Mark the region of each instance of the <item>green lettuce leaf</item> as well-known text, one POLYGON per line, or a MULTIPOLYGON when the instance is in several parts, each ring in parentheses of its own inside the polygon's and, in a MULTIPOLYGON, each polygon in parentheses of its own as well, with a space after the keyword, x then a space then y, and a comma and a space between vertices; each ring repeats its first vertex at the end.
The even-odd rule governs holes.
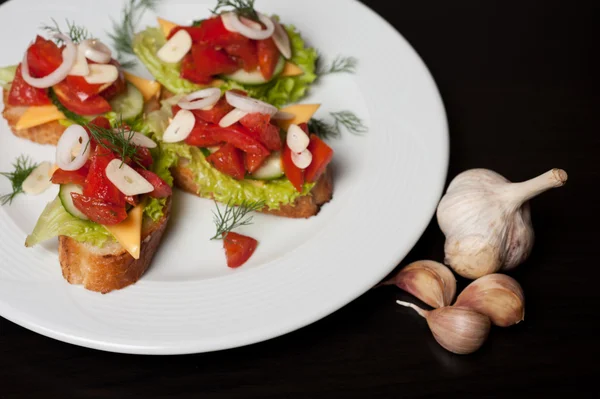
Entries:
POLYGON ((102 225, 74 217, 65 210, 58 196, 55 200, 48 204, 39 218, 33 231, 26 239, 25 245, 29 248, 42 242, 62 235, 70 237, 79 242, 86 242, 98 247, 102 247, 108 242, 114 240, 111 234, 102 225))
POLYGON ((8 66, 0 68, 0 84, 5 90, 9 88, 15 77, 17 66, 18 65, 11 65, 13 66, 8 66))
MULTIPOLYGON (((305 43, 300 34, 293 25, 284 26, 289 34, 292 50, 292 62, 300 67, 306 73, 296 77, 281 77, 263 85, 254 86, 250 85, 243 85, 233 81, 225 79, 224 84, 219 87, 223 90, 238 89, 247 91, 249 95, 278 107, 297 101, 304 97, 309 87, 317 78, 315 71, 318 54, 315 49, 305 47, 305 43)), ((166 40, 160 29, 156 28, 148 28, 134 36, 133 48, 135 53, 155 78, 172 93, 179 94, 186 94, 200 89, 206 86, 197 85, 180 77, 181 64, 167 64, 161 61, 156 55, 159 49, 165 44, 166 40)))

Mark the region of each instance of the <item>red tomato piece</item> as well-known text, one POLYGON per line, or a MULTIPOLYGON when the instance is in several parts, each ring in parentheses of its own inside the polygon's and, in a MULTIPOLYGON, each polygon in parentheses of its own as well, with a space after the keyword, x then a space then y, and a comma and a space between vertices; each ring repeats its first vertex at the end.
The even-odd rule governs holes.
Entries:
POLYGON ((249 39, 238 33, 228 31, 225 27, 220 16, 216 16, 214 17, 203 21, 199 28, 200 33, 198 39, 199 42, 215 47, 220 47, 224 48, 232 44, 243 43, 247 42, 249 39))
POLYGON ((82 103, 91 97, 98 95, 102 91, 103 84, 91 84, 87 82, 83 76, 73 76, 69 75, 66 79, 66 84, 68 85, 70 93, 76 96, 82 103))
POLYGON ((91 122, 90 120, 90 124, 106 129, 110 129, 111 127, 110 121, 106 117, 102 116, 96 116, 91 122))
POLYGON ((83 188, 83 195, 101 200, 101 201, 119 206, 125 206, 125 195, 119 191, 117 187, 113 183, 108 180, 105 170, 110 161, 117 158, 114 153, 101 146, 97 146, 91 158, 90 169, 83 188))
POLYGON ((30 73, 33 77, 40 78, 48 75, 58 68, 62 63, 62 51, 53 41, 47 40, 38 35, 34 43, 27 49, 27 62, 29 67, 30 73))
POLYGON ((202 109, 192 110, 192 111, 196 117, 206 122, 214 124, 218 124, 223 117, 233 110, 233 108, 226 100, 224 95, 214 106, 211 110, 200 110, 202 109))
POLYGON ((257 45, 259 66, 261 73, 266 80, 270 80, 273 76, 278 62, 279 62, 280 53, 272 38, 269 38, 265 40, 258 41, 257 45))
MULTIPOLYGON (((136 147, 136 156, 134 160, 128 159, 127 164, 131 166, 140 166, 146 169, 150 168, 154 162, 153 158, 149 149, 144 147, 136 147)), ((126 132, 124 137, 128 137, 126 132)))
POLYGON ((228 55, 225 51, 216 49, 202 44, 194 44, 191 52, 196 69, 200 75, 211 76, 223 74, 230 74, 236 71, 240 68, 238 63, 228 55))
POLYGON ((51 180, 53 184, 75 184, 83 186, 84 185, 89 171, 89 166, 85 165, 78 170, 74 171, 66 171, 61 169, 57 169, 53 174, 51 180))
POLYGON ((87 196, 72 192, 71 194, 75 207, 88 217, 92 221, 104 225, 116 225, 123 221, 127 218, 127 214, 125 206, 108 203, 100 199, 87 196))
POLYGON ((188 80, 194 83, 202 85, 205 84, 209 84, 213 80, 211 76, 202 74, 196 66, 194 59, 191 53, 188 53, 183 59, 181 68, 180 77, 184 79, 188 80))
POLYGON ((239 124, 234 125, 226 128, 222 128, 217 125, 210 128, 212 132, 212 138, 218 142, 224 142, 229 143, 246 153, 269 154, 269 152, 265 146, 249 131, 239 124))
POLYGON ((62 104, 69 110, 80 115, 95 115, 105 113, 111 111, 111 106, 104 98, 97 95, 88 98, 84 101, 81 100, 77 94, 71 88, 66 80, 63 81, 54 86, 53 89, 62 104))
POLYGON ((244 41, 246 42, 240 41, 239 43, 231 44, 225 47, 225 51, 231 56, 237 59, 244 70, 251 72, 256 70, 259 66, 257 46, 255 41, 249 40, 244 41))
POLYGON ((245 169, 243 159, 242 152, 231 144, 226 144, 217 151, 206 158, 206 160, 212 164, 217 170, 238 180, 244 179, 245 175, 245 169))
POLYGON ((308 125, 307 123, 302 123, 298 125, 307 135, 310 135, 308 125))
POLYGON ((166 198, 172 195, 172 189, 164 180, 154 173, 150 171, 143 169, 137 169, 137 172, 143 177, 151 184, 154 186, 154 191, 150 192, 149 195, 154 198, 166 198))
POLYGON ((226 256, 228 268, 236 268, 241 266, 252 256, 256 249, 258 244, 258 241, 250 237, 229 231, 223 240, 223 244, 226 256))
POLYGON ((136 206, 139 204, 139 196, 135 195, 137 196, 126 196, 125 199, 126 203, 131 205, 135 207, 136 206))
POLYGON ((322 140, 316 135, 312 134, 310 137, 310 141, 308 149, 312 154, 313 158, 311 164, 305 169, 305 178, 307 182, 314 182, 319 179, 332 159, 335 152, 322 140))
POLYGON ((190 26, 191 27, 181 26, 177 26, 170 31, 168 36, 167 39, 168 40, 174 36, 178 31, 183 30, 187 31, 191 38, 193 43, 198 43, 201 39, 203 34, 202 30, 200 26, 196 27, 190 26))
POLYGON ((297 191, 302 192, 304 181, 304 171, 295 165, 292 160, 292 152, 290 148, 286 145, 283 153, 282 158, 284 170, 286 176, 297 190, 297 191))
POLYGON ((246 170, 250 173, 253 173, 261 167, 264 162, 269 156, 269 155, 262 154, 244 153, 244 162, 246 170))
POLYGON ((246 116, 240 120, 240 123, 250 131, 258 134, 260 140, 269 150, 276 151, 282 148, 281 138, 278 127, 270 123, 271 117, 266 114, 254 113, 246 116))
POLYGON ((11 88, 8 97, 8 104, 16 106, 39 106, 52 104, 45 89, 34 88, 25 82, 22 76, 21 69, 21 64, 19 64, 16 70, 15 77, 11 85, 11 88))
POLYGON ((214 137, 213 132, 208 123, 197 119, 194 129, 192 131, 185 141, 186 144, 202 148, 214 146, 220 144, 220 141, 214 137))

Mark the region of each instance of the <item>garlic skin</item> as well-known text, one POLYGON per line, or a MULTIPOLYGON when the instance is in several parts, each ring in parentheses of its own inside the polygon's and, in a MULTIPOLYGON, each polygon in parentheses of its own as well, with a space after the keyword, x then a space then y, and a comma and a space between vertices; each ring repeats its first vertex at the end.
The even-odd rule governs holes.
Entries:
POLYGON ((444 307, 430 311, 426 311, 413 304, 401 301, 397 301, 398 304, 406 307, 410 307, 427 320, 428 325, 435 339, 442 347, 451 352, 456 354, 463 355, 470 354, 480 349, 488 337, 491 327, 491 321, 487 316, 470 309, 454 306, 444 307))
POLYGON ((463 307, 471 309, 488 316, 494 325, 502 327, 508 327, 519 323, 524 320, 525 310, 525 302, 523 289, 519 283, 513 278, 503 274, 492 274, 480 278, 474 281, 463 290, 457 299, 455 306, 463 307))
POLYGON ((445 248, 445 264, 449 265, 455 272, 465 278, 474 279, 503 270, 511 270, 525 261, 530 255, 534 241, 534 233, 531 221, 529 200, 538 195, 552 188, 563 186, 569 178, 564 170, 554 169, 531 180, 519 183, 513 183, 497 173, 486 169, 472 169, 459 174, 450 184, 439 204, 436 213, 439 226, 446 237, 445 248))
POLYGON ((455 297, 456 293, 456 280, 451 270, 446 266, 440 263, 429 260, 419 260, 411 263, 402 269, 391 279, 383 283, 383 285, 395 285, 414 296, 431 307, 438 308, 450 305, 455 297))

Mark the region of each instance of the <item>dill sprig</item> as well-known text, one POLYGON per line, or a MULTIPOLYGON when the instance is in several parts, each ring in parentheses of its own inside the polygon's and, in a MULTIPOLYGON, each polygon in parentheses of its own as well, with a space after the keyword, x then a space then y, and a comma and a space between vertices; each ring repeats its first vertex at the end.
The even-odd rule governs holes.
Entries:
MULTIPOLYGON (((85 27, 76 25, 74 21, 70 21, 66 18, 67 31, 66 35, 75 43, 79 43, 91 37, 90 33, 85 27)), ((63 34, 63 33, 59 25, 55 19, 51 18, 54 26, 48 25, 42 25, 41 29, 52 35, 59 34, 63 34)), ((63 40, 59 38, 54 38, 55 42, 59 45, 63 43, 63 40)))
POLYGON ((264 201, 258 201, 254 202, 250 201, 244 201, 240 206, 235 206, 231 204, 227 204, 223 212, 215 200, 216 211, 213 211, 214 219, 213 218, 216 228, 216 233, 210 240, 214 240, 222 239, 224 235, 239 227, 250 225, 253 221, 253 217, 247 215, 250 213, 261 209, 265 206, 264 201))
MULTIPOLYGON (((117 128, 108 129, 89 123, 86 126, 95 142, 99 145, 108 150, 115 153, 119 156, 123 163, 128 160, 131 160, 142 167, 139 156, 137 152, 137 146, 131 142, 135 132, 126 128, 122 121, 115 127, 117 128)), ((89 145, 89 141, 86 145, 89 145)))
POLYGON ((350 111, 339 111, 337 112, 330 112, 329 116, 333 119, 333 123, 329 123, 322 119, 313 118, 308 122, 308 126, 311 133, 313 133, 323 139, 337 138, 341 137, 342 127, 352 134, 361 135, 368 131, 362 120, 357 115, 350 111))
POLYGON ((109 34, 114 48, 117 52, 118 60, 124 68, 134 66, 135 62, 130 60, 128 61, 124 59, 124 55, 134 55, 133 48, 133 39, 137 27, 145 11, 149 9, 152 10, 156 8, 159 0, 127 0, 122 9, 122 15, 121 20, 117 21, 113 19, 112 22, 113 32, 109 34))
POLYGON ((353 57, 349 57, 337 56, 331 64, 327 66, 323 64, 319 56, 318 62, 317 75, 322 76, 338 73, 348 73, 352 74, 356 72, 358 62, 357 58, 353 57))
POLYGON ((87 119, 86 119, 79 115, 69 110, 61 103, 56 94, 52 88, 48 89, 48 94, 51 101, 65 116, 65 117, 78 124, 82 125, 88 123, 87 119))
POLYGON ((31 173, 38 165, 35 163, 28 157, 20 155, 13 164, 14 172, 0 172, 0 174, 10 180, 12 187, 12 191, 11 193, 0 196, 0 205, 12 204, 13 199, 19 194, 24 192, 22 186, 24 182, 31 173))
POLYGON ((239 16, 243 16, 258 22, 259 18, 257 13, 254 7, 255 0, 218 0, 218 2, 214 9, 210 11, 214 14, 218 14, 222 13, 224 8, 231 7, 235 13, 239 16))

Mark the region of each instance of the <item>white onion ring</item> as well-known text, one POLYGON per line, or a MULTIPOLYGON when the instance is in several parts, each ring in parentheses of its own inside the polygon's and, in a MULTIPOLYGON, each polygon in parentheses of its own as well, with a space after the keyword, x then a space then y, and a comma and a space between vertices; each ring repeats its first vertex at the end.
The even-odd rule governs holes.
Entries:
POLYGON ((250 114, 253 113, 257 113, 266 114, 270 116, 274 115, 278 112, 277 108, 269 104, 262 101, 241 95, 231 91, 226 91, 226 98, 227 102, 235 108, 239 109, 250 114))
POLYGON ((240 21, 245 25, 252 29, 258 30, 262 30, 262 25, 248 18, 242 16, 241 18, 240 16, 240 21))
POLYGON ((194 92, 186 96, 179 100, 177 104, 180 108, 188 110, 202 109, 214 106, 219 100, 221 96, 221 90, 218 88, 209 88, 194 92))
POLYGON ((47 76, 40 78, 35 78, 30 75, 27 58, 28 50, 25 53, 22 61, 21 70, 24 81, 33 87, 45 89, 59 83, 67 77, 77 58, 77 47, 74 45, 69 37, 63 34, 57 34, 53 36, 62 40, 65 42, 65 48, 62 54, 63 60, 60 66, 47 76))
POLYGON ((79 43, 87 59, 101 64, 105 64, 111 61, 112 55, 111 50, 107 46, 97 39, 87 39, 79 43))
POLYGON ((82 126, 78 125, 70 125, 64 132, 59 140, 56 150, 56 163, 59 168, 66 171, 74 171, 80 169, 86 162, 88 160, 91 149, 89 143, 90 139, 88 134, 82 126), (79 147, 74 158, 72 154, 73 148, 79 147))
POLYGON ((222 14, 221 18, 225 27, 228 31, 238 33, 250 39, 257 40, 265 40, 272 36, 275 30, 275 27, 272 20, 263 14, 257 13, 260 22, 262 22, 266 28, 258 30, 251 27, 241 21, 238 15, 232 12, 222 14))
POLYGON ((276 46, 285 59, 291 59, 292 55, 292 51, 289 36, 287 32, 279 22, 273 20, 275 27, 273 38, 273 40, 276 46))

